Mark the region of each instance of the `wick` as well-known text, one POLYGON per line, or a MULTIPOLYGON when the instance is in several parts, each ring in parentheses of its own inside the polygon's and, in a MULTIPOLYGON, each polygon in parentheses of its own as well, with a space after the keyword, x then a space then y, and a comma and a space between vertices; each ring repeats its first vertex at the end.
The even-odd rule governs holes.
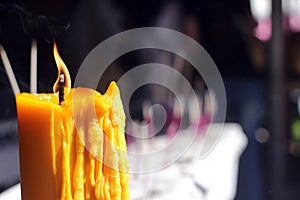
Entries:
POLYGON ((60 74, 59 79, 59 92, 58 90, 59 94, 59 105, 64 105, 64 91, 65 79, 64 74, 60 74))

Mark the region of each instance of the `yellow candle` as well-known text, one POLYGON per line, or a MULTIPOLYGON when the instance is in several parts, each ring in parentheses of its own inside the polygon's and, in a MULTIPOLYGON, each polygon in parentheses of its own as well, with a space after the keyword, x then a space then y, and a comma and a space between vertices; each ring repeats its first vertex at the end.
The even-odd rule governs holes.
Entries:
MULTIPOLYGON (((63 106, 59 105, 58 94, 29 94, 25 93, 19 94, 16 96, 19 133, 21 182, 22 196, 22 200, 54 200, 58 199, 62 200, 113 199, 120 199, 124 200, 129 199, 129 189, 128 160, 126 152, 126 145, 124 133, 125 121, 125 117, 118 87, 115 82, 112 82, 107 90, 103 95, 94 90, 83 88, 69 89, 65 87, 65 101, 63 106), (96 117, 89 112, 92 105, 95 105, 96 117), (78 120, 85 123, 73 123, 78 120), (93 104, 89 98, 92 98, 93 104), (75 105, 77 109, 73 109, 75 105)), ((65 66, 59 56, 56 47, 53 48, 56 53, 56 60, 58 67, 65 66)), ((64 74, 69 73, 64 69, 60 69, 64 74)), ((53 91, 57 91, 57 86, 55 86, 53 91)), ((69 82, 66 86, 70 86, 69 82)))

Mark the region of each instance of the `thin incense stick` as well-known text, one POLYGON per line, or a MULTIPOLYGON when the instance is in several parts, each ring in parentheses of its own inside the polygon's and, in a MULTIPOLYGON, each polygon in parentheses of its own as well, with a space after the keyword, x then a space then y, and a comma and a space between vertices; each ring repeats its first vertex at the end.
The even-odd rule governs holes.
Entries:
POLYGON ((2 45, 0 45, 0 52, 3 63, 11 85, 14 93, 16 97, 16 94, 20 93, 20 90, 17 82, 13 71, 10 63, 6 53, 2 45))
POLYGON ((32 40, 31 52, 31 56, 30 71, 30 92, 33 93, 37 93, 37 45, 36 40, 32 40))

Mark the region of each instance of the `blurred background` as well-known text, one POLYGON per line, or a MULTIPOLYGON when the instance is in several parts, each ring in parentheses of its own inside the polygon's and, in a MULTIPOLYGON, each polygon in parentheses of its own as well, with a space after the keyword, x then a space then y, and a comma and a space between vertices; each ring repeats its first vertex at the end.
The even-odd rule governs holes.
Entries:
MULTIPOLYGON (((65 0, 39 1, 34 0, 22 1, 0 1, 0 43, 7 55, 21 92, 30 92, 30 68, 32 64, 31 54, 32 48, 36 43, 37 57, 37 93, 52 93, 52 86, 58 76, 52 51, 53 39, 57 42, 58 48, 61 56, 68 67, 73 81, 81 64, 89 52, 102 41, 119 32, 134 28, 151 26, 168 28, 179 31, 191 37, 204 47, 216 64, 223 78, 227 97, 227 106, 226 123, 234 122, 240 125, 247 139, 247 145, 239 158, 238 177, 233 198, 238 200, 283 199, 295 200, 300 198, 300 58, 300 0, 188 0, 184 1, 176 0, 149 1, 127 0, 93 0, 89 1, 75 0, 65 0)), ((183 129, 195 125, 205 127, 212 119, 213 112, 210 105, 214 103, 208 96, 206 84, 190 63, 180 57, 161 50, 143 49, 122 55, 109 66, 99 83, 98 90, 104 92, 111 80, 118 80, 124 73, 138 65, 153 62, 165 64, 179 71, 192 85, 201 103, 201 111, 192 111, 190 99, 184 98, 187 109, 180 118, 184 118, 183 129), (199 112, 201 117, 195 120, 192 112, 199 112)), ((4 62, 0 63, 0 193, 19 182, 18 139, 16 110, 14 93, 4 62)), ((163 87, 153 85, 139 88, 130 99, 130 115, 138 122, 147 122, 148 116, 143 111, 151 104, 158 103, 165 106, 167 113, 166 123, 156 136, 166 135, 170 129, 178 129, 176 109, 176 101, 173 94, 163 87)), ((180 87, 181 94, 187 98, 190 92, 180 87)), ((201 193, 206 192, 205 188, 200 187, 201 193)), ((155 194, 151 194, 149 199, 154 199, 155 194)), ((128 137, 128 143, 135 139, 128 137)), ((161 119, 153 113, 155 119, 161 119)))

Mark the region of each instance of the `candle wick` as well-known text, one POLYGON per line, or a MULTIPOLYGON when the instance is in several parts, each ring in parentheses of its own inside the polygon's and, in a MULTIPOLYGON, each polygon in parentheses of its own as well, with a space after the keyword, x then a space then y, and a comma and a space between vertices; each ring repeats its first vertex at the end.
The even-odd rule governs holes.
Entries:
POLYGON ((58 90, 59 94, 59 105, 64 105, 64 91, 65 81, 65 77, 63 73, 61 75, 60 73, 59 80, 59 92, 58 90))

